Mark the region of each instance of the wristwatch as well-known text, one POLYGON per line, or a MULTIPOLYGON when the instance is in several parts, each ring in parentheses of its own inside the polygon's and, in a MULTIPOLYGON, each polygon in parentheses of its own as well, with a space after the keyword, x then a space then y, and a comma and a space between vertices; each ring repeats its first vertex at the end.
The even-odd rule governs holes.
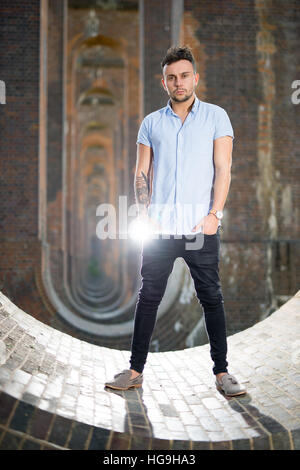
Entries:
POLYGON ((223 212, 219 210, 210 210, 209 213, 211 213, 219 220, 221 220, 223 217, 223 212))

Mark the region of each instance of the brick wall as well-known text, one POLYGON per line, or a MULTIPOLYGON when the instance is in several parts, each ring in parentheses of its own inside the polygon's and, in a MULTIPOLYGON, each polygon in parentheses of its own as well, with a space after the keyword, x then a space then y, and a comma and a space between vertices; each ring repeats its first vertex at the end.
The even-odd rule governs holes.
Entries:
POLYGON ((228 319, 228 332, 245 328, 261 318, 266 311, 271 313, 280 303, 280 296, 291 296, 297 289, 300 280, 296 270, 299 251, 299 188, 297 172, 299 151, 299 141, 297 127, 300 115, 300 107, 291 103, 291 84, 299 75, 299 54, 297 47, 299 36, 300 6, 294 2, 272 1, 250 1, 202 2, 186 0, 183 38, 195 49, 200 74, 199 99, 220 105, 228 111, 235 133, 231 185, 225 208, 222 239, 221 275, 228 319))
POLYGON ((40 261, 39 243, 37 238, 38 222, 38 150, 39 128, 38 124, 39 102, 39 0, 31 0, 24 2, 3 0, 0 6, 0 78, 6 83, 6 105, 1 105, 0 114, 0 228, 0 289, 33 313, 33 305, 35 296, 34 277, 34 268, 40 261))

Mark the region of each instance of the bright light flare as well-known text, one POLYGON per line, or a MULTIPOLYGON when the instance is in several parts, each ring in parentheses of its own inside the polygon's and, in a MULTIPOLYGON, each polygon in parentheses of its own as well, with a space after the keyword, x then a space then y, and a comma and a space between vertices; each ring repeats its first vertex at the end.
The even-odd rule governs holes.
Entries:
POLYGON ((133 239, 138 241, 141 240, 147 240, 151 238, 152 232, 150 224, 147 220, 145 220, 137 218, 138 219, 133 220, 130 225, 128 230, 129 236, 133 239))

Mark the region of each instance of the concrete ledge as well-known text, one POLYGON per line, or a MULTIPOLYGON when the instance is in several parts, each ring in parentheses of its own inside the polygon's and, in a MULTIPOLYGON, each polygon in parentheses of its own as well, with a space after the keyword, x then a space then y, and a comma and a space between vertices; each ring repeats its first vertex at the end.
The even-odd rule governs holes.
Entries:
POLYGON ((0 339, 3 350, 0 354, 0 449, 163 449, 212 449, 300 449, 300 292, 265 320, 244 331, 229 337, 229 369, 249 391, 245 396, 227 399, 215 389, 209 345, 184 350, 161 353, 150 353, 144 373, 145 379, 142 389, 124 392, 110 391, 104 388, 105 381, 124 368, 128 368, 130 352, 114 350, 89 344, 69 336, 43 324, 21 310, 0 292, 0 339))

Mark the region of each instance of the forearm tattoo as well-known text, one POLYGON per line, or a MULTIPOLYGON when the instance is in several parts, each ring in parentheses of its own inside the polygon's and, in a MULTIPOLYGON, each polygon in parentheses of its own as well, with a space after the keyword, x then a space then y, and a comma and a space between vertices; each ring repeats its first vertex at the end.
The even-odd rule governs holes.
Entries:
POLYGON ((149 203, 150 187, 149 179, 147 177, 143 172, 141 172, 142 176, 136 176, 135 191, 136 200, 139 205, 142 205, 147 207, 149 203))

